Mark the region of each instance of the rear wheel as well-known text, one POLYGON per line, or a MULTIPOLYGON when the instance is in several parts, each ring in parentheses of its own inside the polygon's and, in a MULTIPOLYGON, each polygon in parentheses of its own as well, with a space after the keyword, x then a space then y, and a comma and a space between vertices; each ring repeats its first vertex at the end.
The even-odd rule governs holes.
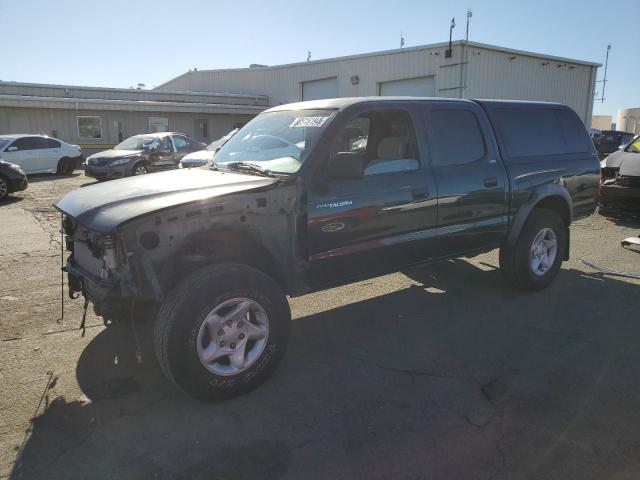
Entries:
POLYGON ((9 193, 9 184, 7 180, 1 174, 0 176, 0 201, 4 200, 8 195, 9 193))
POLYGON ((214 401, 232 397, 249 391, 264 382, 273 371, 286 350, 290 325, 290 310, 285 296, 278 284, 270 277, 259 271, 244 265, 228 263, 205 268, 185 278, 168 296, 163 303, 157 316, 154 332, 154 340, 157 357, 165 375, 179 387, 194 397, 206 401, 214 401))
POLYGON ((57 168, 57 174, 64 175, 68 175, 74 172, 74 161, 70 158, 64 157, 59 160, 57 168))
POLYGON ((559 271, 567 246, 566 227, 560 216, 554 211, 546 209, 534 209, 527 220, 515 245, 502 247, 500 251, 500 267, 507 281, 517 288, 523 290, 537 290, 547 287, 553 280, 559 271))
POLYGON ((147 174, 148 173, 148 169, 146 165, 144 163, 140 162, 135 164, 132 170, 132 173, 134 176, 147 174))

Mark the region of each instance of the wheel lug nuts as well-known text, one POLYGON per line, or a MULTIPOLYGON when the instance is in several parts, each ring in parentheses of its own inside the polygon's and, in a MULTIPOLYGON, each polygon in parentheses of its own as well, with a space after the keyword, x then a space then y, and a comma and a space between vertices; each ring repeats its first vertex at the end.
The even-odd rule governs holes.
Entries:
POLYGON ((219 335, 217 336, 222 336, 224 334, 224 330, 223 329, 219 329, 217 333, 219 335))
POLYGON ((235 349, 236 345, 235 343, 231 343, 230 346, 231 349, 235 349))
POLYGON ((226 343, 223 341, 222 340, 219 344, 220 347, 224 347, 226 343))
POLYGON ((242 340, 245 338, 245 334, 243 333, 242 332, 239 336, 239 339, 242 340))

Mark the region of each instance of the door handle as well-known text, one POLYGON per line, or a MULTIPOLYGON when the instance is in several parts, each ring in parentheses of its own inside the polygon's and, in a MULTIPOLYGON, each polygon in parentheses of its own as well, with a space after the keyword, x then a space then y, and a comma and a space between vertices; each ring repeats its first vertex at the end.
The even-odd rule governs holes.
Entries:
POLYGON ((497 178, 493 177, 488 177, 484 179, 484 183, 485 187, 489 188, 491 187, 495 187, 498 185, 498 181, 497 178))
POLYGON ((425 188, 420 188, 418 189, 413 189, 411 192, 413 199, 423 199, 427 197, 428 195, 428 190, 425 188))

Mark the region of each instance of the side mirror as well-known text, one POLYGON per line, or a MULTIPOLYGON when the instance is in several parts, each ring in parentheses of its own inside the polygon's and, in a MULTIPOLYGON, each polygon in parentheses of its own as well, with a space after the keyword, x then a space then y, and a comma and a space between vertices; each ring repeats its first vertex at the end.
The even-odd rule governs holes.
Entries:
POLYGON ((330 178, 342 180, 353 180, 362 178, 364 175, 364 159, 362 154, 357 152, 339 152, 330 158, 328 164, 328 173, 330 178))
POLYGON ((10 146, 7 150, 9 152, 17 151, 18 149, 18 148, 14 146, 10 146))

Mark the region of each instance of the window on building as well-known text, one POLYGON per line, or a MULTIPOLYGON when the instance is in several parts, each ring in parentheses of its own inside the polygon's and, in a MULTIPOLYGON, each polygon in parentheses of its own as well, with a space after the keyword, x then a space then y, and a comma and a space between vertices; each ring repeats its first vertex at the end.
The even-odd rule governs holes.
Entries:
POLYGON ((168 118, 164 117, 149 117, 149 133, 160 132, 165 132, 169 130, 169 125, 168 118))
POLYGON ((84 139, 102 139, 102 124, 100 116, 77 116, 77 125, 78 137, 84 139))
POLYGON ((486 150, 483 136, 475 114, 468 110, 443 109, 433 111, 430 116, 433 135, 432 139, 434 159, 436 164, 441 166, 462 165, 471 163, 481 159, 485 156, 486 150))

